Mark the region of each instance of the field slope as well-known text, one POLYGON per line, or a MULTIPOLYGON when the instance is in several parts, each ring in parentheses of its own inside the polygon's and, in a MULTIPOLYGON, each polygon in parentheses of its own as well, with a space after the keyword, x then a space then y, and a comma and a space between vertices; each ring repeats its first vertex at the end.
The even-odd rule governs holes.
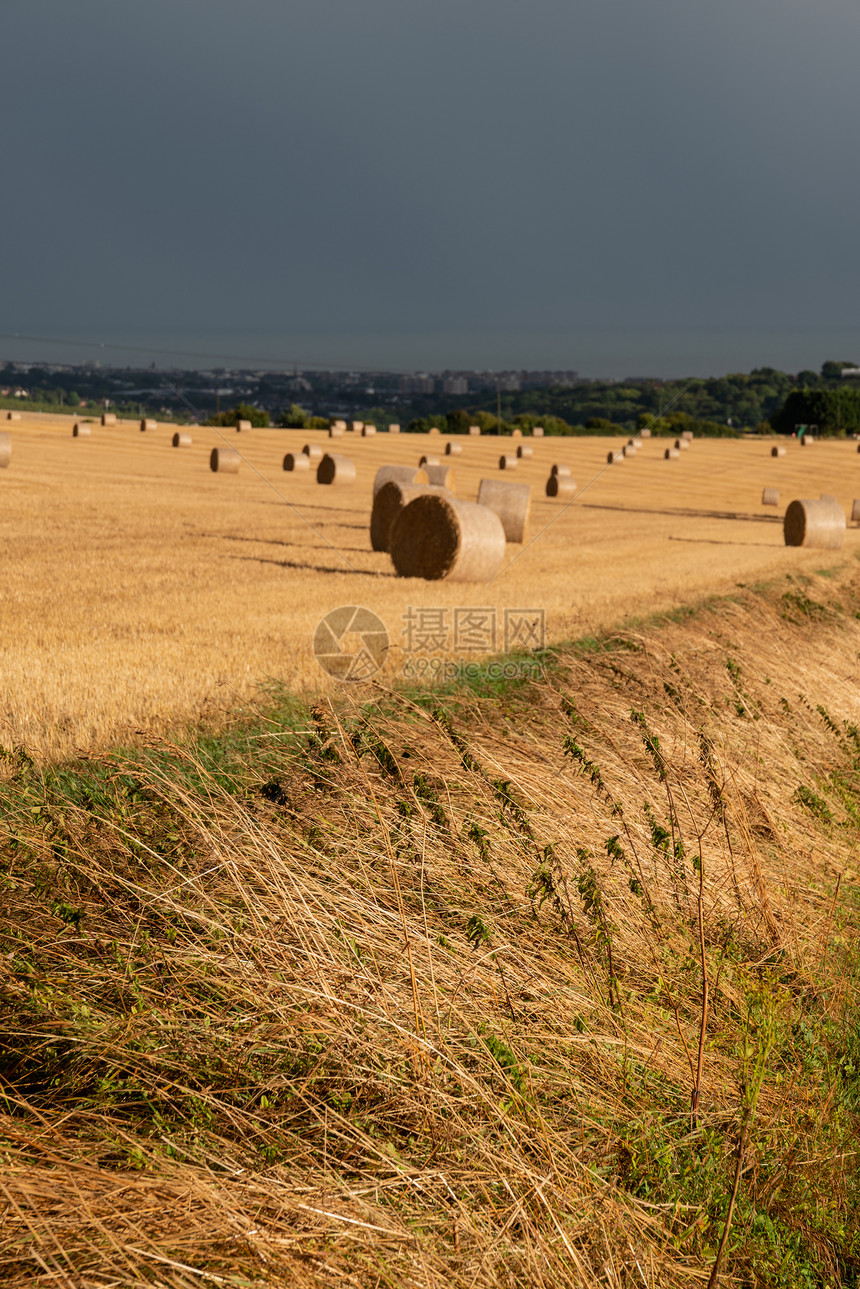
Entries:
POLYGON ((285 696, 210 739, 45 768, 10 750, 1 787, 0 1280, 10 1286, 56 1285, 673 1286, 707 1283, 737 1189, 719 1277, 724 1284, 795 1286, 856 1284, 860 1260, 856 1140, 860 1124, 857 849, 860 820, 860 580, 855 560, 815 575, 794 574, 665 621, 555 650, 540 680, 510 685, 337 697, 308 711, 285 696))

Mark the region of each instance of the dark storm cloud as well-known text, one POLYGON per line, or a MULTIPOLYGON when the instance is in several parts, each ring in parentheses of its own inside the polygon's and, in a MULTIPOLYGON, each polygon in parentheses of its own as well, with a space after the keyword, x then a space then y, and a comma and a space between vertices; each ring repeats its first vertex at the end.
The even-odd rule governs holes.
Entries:
POLYGON ((152 0, 136 7, 103 0, 9 2, 0 5, 4 252, 0 280, 2 330, 128 325, 462 329, 641 325, 852 325, 860 282, 854 242, 860 181, 854 141, 860 93, 855 67, 860 9, 845 0, 726 0, 714 7, 677 0, 532 0, 244 0, 152 0))

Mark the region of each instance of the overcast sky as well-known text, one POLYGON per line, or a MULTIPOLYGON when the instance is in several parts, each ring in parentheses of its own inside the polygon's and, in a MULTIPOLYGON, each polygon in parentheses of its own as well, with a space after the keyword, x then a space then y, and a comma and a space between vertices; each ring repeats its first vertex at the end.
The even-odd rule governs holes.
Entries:
POLYGON ((492 349, 493 335, 674 333, 696 330, 808 334, 822 328, 854 334, 860 290, 858 157, 860 5, 854 0, 530 0, 154 0, 135 5, 104 0, 0 0, 0 117, 3 121, 0 330, 50 336, 211 335, 295 336, 298 347, 324 349, 326 334, 377 338, 381 365, 386 334, 407 336, 389 365, 422 365, 422 335, 459 335, 463 367, 492 349))

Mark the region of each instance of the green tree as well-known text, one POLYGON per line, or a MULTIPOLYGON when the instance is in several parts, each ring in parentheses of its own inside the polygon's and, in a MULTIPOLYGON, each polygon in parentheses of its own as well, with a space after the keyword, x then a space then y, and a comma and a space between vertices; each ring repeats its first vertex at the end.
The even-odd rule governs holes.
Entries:
POLYGON ((453 434, 468 434, 469 427, 472 422, 468 413, 462 409, 457 409, 447 413, 445 418, 447 432, 453 434))
POLYGON ((789 394, 782 405, 769 419, 776 433, 792 434, 798 425, 818 425, 820 433, 830 435, 853 433, 860 430, 860 389, 842 386, 834 388, 796 390, 789 394))
POLYGON ((235 407, 220 414, 210 417, 210 425, 235 426, 239 420, 246 420, 256 427, 268 427, 270 423, 269 413, 261 409, 245 403, 239 403, 235 407))
POLYGON ((294 403, 289 408, 284 410, 280 415, 278 425, 283 428, 309 428, 310 415, 301 406, 294 403))
POLYGON ((542 427, 546 436, 564 436, 576 433, 584 433, 584 427, 573 427, 562 418, 551 414, 543 416, 533 413, 516 415, 513 419, 513 427, 522 429, 524 433, 529 433, 538 425, 542 427))
POLYGON ((843 368, 848 368, 855 367, 856 363, 846 360, 840 361, 828 360, 823 363, 821 369, 821 377, 825 380, 842 380, 841 375, 843 368))

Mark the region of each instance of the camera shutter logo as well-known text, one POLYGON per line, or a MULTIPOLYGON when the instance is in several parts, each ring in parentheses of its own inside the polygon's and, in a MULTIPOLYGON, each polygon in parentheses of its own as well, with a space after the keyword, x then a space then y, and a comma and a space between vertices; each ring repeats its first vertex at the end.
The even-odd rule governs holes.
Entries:
POLYGON ((378 671, 385 661, 390 642, 386 627, 377 615, 362 606, 343 606, 328 613, 317 626, 313 641, 313 651, 319 665, 334 678, 343 681, 359 681, 368 679, 378 671))

